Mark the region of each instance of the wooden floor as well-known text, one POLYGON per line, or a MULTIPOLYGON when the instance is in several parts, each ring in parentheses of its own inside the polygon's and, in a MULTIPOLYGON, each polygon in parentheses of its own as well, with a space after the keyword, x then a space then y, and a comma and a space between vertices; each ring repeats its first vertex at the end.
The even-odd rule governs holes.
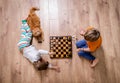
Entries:
POLYGON ((0 83, 120 83, 120 35, 119 37, 120 31, 120 0, 0 0, 0 83), (40 8, 40 12, 37 12, 41 20, 41 25, 44 31, 45 35, 45 39, 44 43, 40 44, 39 45, 35 39, 33 40, 33 44, 39 49, 44 49, 49 50, 49 36, 56 35, 76 35, 81 39, 80 35, 79 37, 80 28, 84 28, 90 25, 95 27, 99 29, 101 31, 102 39, 103 37, 103 42, 101 47, 98 51, 94 53, 95 56, 100 59, 100 61, 98 65, 94 68, 90 68, 90 65, 88 61, 83 58, 78 57, 76 52, 75 41, 73 41, 73 58, 71 59, 58 59, 50 60, 48 57, 49 61, 58 63, 61 69, 60 73, 50 70, 39 72, 35 70, 33 66, 29 61, 25 59, 19 51, 17 46, 17 42, 19 41, 20 36, 20 32, 21 20, 26 18, 28 14, 29 10, 32 6, 35 6, 40 8))

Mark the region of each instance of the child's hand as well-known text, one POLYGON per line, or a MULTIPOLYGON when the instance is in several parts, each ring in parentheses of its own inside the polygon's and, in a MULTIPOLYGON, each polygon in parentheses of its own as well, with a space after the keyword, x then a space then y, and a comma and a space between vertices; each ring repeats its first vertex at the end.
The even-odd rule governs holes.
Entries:
POLYGON ((79 48, 78 47, 77 52, 82 51, 84 51, 84 48, 79 48))
POLYGON ((80 35, 83 36, 84 36, 84 35, 86 31, 83 29, 80 30, 80 35))
POLYGON ((57 53, 54 52, 49 52, 49 55, 53 55, 57 53))
POLYGON ((77 51, 78 52, 82 49, 78 48, 77 51))
POLYGON ((55 71, 59 73, 60 71, 60 67, 55 67, 55 71))
POLYGON ((48 65, 50 66, 47 68, 49 68, 56 71, 56 72, 60 72, 60 67, 57 66, 57 64, 52 64, 54 63, 48 65))

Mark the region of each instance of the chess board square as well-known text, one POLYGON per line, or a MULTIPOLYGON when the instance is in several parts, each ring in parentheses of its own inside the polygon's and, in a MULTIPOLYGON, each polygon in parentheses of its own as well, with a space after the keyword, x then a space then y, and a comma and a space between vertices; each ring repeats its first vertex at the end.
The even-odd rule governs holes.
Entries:
POLYGON ((50 55, 51 58, 72 58, 72 37, 70 36, 50 36, 50 52, 55 52, 55 55, 50 55))

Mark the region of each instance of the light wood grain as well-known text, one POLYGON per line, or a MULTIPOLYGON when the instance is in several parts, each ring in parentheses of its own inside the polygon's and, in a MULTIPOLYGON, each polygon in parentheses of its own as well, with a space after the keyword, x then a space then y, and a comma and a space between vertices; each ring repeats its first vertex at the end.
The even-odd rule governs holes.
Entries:
POLYGON ((120 58, 119 53, 120 55, 120 39, 119 35, 120 31, 120 0, 0 0, 0 47, 1 45, 0 52, 0 83, 120 83, 120 64, 119 62, 120 58), (33 38, 33 43, 38 49, 42 49, 49 50, 49 36, 58 35, 58 36, 63 35, 75 35, 80 39, 82 39, 79 34, 81 28, 84 28, 90 25, 95 27, 99 29, 103 40, 102 45, 93 55, 97 57, 100 61, 98 65, 94 68, 90 68, 90 66, 89 62, 85 59, 81 57, 78 57, 76 50, 75 41, 73 41, 73 58, 71 59, 52 59, 52 60, 47 56, 46 60, 47 59, 51 62, 59 63, 58 64, 61 69, 60 73, 51 70, 43 71, 39 72, 35 70, 32 64, 26 59, 25 59, 19 51, 17 45, 18 40, 19 42, 20 34, 21 20, 26 18, 29 12, 29 9, 33 6, 40 7, 40 11, 36 12, 39 17, 40 17, 41 21, 41 25, 44 32, 45 37, 45 41, 41 44, 38 44, 36 40, 34 39, 33 38))

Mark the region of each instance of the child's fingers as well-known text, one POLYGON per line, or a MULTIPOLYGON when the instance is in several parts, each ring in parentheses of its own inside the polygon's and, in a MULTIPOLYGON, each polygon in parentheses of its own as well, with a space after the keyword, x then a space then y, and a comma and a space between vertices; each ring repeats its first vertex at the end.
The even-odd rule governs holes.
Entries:
POLYGON ((57 54, 55 52, 51 52, 48 54, 52 55, 57 54))
POLYGON ((49 52, 49 55, 55 55, 57 53, 53 52, 49 52))
POLYGON ((80 48, 79 48, 75 51, 79 52, 80 50, 80 48))
POLYGON ((79 31, 81 32, 78 34, 83 35, 85 34, 85 31, 81 30, 83 31, 79 31))
POLYGON ((59 74, 60 71, 60 67, 57 67, 56 70, 59 74))

